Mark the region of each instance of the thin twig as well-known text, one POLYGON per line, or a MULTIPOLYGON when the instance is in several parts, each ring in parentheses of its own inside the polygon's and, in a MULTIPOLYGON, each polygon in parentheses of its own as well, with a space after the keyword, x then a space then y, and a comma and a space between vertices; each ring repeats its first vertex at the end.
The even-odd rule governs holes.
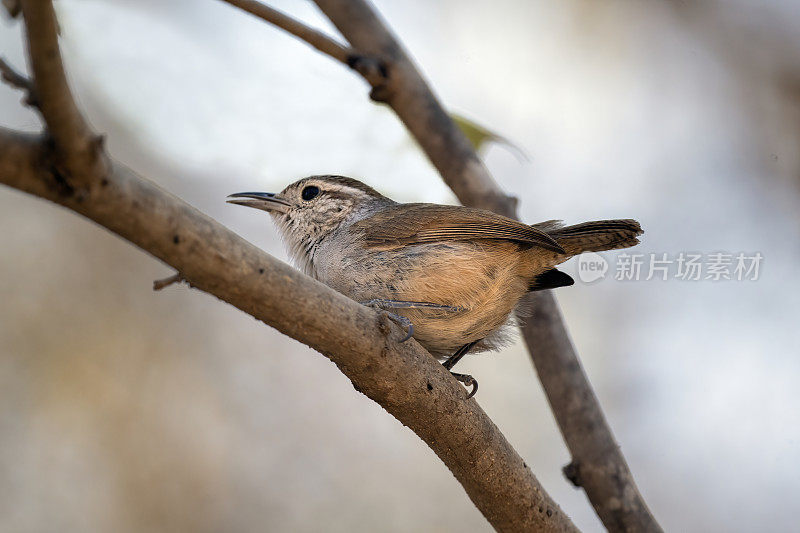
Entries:
POLYGON ((231 5, 243 10, 280 28, 309 44, 321 52, 344 64, 348 64, 348 60, 352 53, 349 48, 339 43, 332 38, 319 31, 314 29, 291 17, 282 12, 255 0, 221 0, 231 5))
POLYGON ((185 281, 184 277, 179 273, 173 275, 153 282, 153 291, 159 291, 165 288, 170 285, 184 281, 185 281))
POLYGON ((324 54, 348 66, 360 74, 372 87, 370 97, 376 101, 385 101, 384 91, 387 75, 385 64, 379 57, 366 55, 338 42, 324 33, 314 29, 280 11, 255 0, 221 0, 243 10, 273 25, 302 40, 324 54))
POLYGON ((35 94, 35 90, 33 82, 28 78, 14 69, 4 58, 0 57, 0 78, 12 87, 24 91, 26 95, 23 102, 27 105, 32 106, 37 106, 35 94))
POLYGON ((29 79, 17 71, 2 57, 0 57, 0 74, 3 80, 13 87, 22 90, 32 90, 33 84, 29 79))

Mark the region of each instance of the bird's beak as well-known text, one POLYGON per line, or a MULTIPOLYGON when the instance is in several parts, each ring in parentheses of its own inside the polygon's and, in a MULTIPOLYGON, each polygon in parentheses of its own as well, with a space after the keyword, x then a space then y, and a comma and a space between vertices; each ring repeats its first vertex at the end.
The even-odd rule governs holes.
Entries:
POLYGON ((281 213, 287 213, 292 204, 279 195, 273 193, 257 192, 245 192, 228 195, 227 203, 246 206, 270 212, 281 213))

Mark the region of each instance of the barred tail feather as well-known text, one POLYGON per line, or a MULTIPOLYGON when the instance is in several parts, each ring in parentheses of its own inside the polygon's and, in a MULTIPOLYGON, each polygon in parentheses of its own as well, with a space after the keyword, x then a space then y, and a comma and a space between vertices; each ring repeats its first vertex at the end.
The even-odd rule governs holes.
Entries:
POLYGON ((559 227, 555 221, 550 221, 542 224, 542 230, 549 234, 559 245, 563 247, 567 255, 571 256, 589 251, 594 252, 631 247, 639 243, 637 236, 641 235, 643 231, 639 223, 631 219, 620 219, 589 222, 563 227, 559 227))

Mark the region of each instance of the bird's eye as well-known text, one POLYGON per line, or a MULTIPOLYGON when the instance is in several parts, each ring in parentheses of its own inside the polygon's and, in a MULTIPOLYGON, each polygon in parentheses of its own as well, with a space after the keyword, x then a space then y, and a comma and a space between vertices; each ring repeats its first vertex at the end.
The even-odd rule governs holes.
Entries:
POLYGON ((320 189, 316 186, 307 186, 302 190, 301 194, 302 200, 309 201, 319 195, 320 189))

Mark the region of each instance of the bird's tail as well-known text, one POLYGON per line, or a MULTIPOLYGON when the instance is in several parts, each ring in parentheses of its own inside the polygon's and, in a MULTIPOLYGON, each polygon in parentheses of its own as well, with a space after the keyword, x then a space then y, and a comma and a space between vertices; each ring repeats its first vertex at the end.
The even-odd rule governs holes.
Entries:
POLYGON ((570 226, 563 226, 560 221, 549 221, 534 225, 549 235, 565 250, 567 256, 571 256, 590 251, 594 252, 631 247, 640 242, 637 237, 643 233, 640 223, 631 219, 618 219, 587 222, 570 226))

